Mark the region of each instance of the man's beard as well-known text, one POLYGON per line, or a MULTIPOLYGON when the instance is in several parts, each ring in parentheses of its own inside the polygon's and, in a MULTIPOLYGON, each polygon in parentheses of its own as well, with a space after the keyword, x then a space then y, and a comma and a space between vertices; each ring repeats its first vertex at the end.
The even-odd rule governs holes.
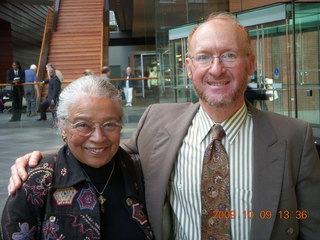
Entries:
POLYGON ((238 99, 243 96, 245 91, 247 87, 247 76, 244 76, 245 79, 243 80, 241 86, 236 89, 235 89, 227 96, 223 95, 215 97, 210 96, 210 93, 207 93, 203 90, 198 89, 193 83, 193 88, 195 93, 198 97, 201 100, 207 104, 207 105, 218 108, 221 108, 229 106, 235 102, 238 99))

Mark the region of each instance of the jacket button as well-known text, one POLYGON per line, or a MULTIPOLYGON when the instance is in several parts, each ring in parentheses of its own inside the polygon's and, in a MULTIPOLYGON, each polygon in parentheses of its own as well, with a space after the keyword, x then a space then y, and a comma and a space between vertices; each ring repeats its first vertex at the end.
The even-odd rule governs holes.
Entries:
POLYGON ((132 206, 133 203, 131 198, 127 198, 126 201, 126 202, 128 206, 132 206))
POLYGON ((294 233, 294 229, 291 227, 287 229, 287 233, 288 235, 292 235, 294 233))

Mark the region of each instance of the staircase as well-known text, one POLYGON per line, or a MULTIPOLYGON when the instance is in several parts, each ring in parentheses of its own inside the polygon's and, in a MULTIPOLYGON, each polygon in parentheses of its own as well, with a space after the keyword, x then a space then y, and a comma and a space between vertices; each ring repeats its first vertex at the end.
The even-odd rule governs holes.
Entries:
POLYGON ((91 69, 95 74, 99 76, 101 70, 103 54, 103 14, 104 0, 60 0, 60 4, 56 31, 52 32, 49 47, 47 63, 51 63, 64 74, 64 82, 70 82, 82 76, 85 69, 91 69))

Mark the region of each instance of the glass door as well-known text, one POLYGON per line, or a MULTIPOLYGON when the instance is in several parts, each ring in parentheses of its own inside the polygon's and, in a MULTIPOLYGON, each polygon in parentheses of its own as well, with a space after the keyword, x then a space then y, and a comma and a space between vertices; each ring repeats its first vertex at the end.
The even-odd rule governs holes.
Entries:
MULTIPOLYGON (((159 69, 159 54, 157 53, 136 53, 133 55, 134 69, 134 75, 137 77, 146 78, 148 78, 150 73, 156 65, 159 69)), ((148 79, 145 80, 137 81, 137 87, 136 85, 137 90, 141 95, 144 99, 148 94, 149 96, 147 97, 151 98, 147 88, 147 83, 148 79)))
POLYGON ((296 68, 297 90, 297 117, 307 121, 312 124, 316 128, 320 128, 320 113, 319 109, 320 103, 320 82, 319 78, 320 72, 320 17, 320 3, 308 3, 303 4, 295 4, 295 31, 296 53, 296 68))
MULTIPOLYGON (((268 100, 261 102, 257 102, 257 107, 266 110, 275 112, 304 120, 312 124, 314 128, 320 128, 320 55, 320 3, 295 3, 294 5, 290 4, 280 5, 278 6, 284 6, 284 16, 281 20, 258 24, 248 27, 249 32, 252 42, 252 47, 256 56, 256 72, 251 78, 251 86, 258 91, 265 92, 268 96, 268 100)), ((257 9, 252 14, 259 12, 261 10, 257 9)), ((257 19, 257 15, 252 19, 257 19)))
POLYGON ((254 105, 262 110, 276 112, 285 115, 291 115, 291 87, 293 79, 290 74, 291 65, 290 56, 292 55, 290 47, 291 36, 288 32, 288 25, 285 20, 280 22, 274 23, 260 24, 249 28, 249 32, 253 51, 256 56, 256 72, 251 77, 249 85, 256 91, 265 96, 265 100, 258 100, 254 102, 254 105))
MULTIPOLYGON (((159 73, 161 73, 161 68, 159 58, 159 54, 157 53, 143 53, 145 54, 141 54, 141 63, 142 77, 149 77, 150 73, 156 68, 159 73)), ((155 96, 153 92, 147 87, 148 85, 148 81, 150 80, 145 80, 143 81, 142 82, 142 86, 143 96, 146 96, 150 101, 150 103, 158 103, 159 101, 159 97, 160 92, 156 93, 158 96, 155 96)), ((162 84, 163 80, 162 75, 158 74, 158 81, 159 88, 162 84)))
POLYGON ((187 46, 187 38, 182 38, 176 40, 170 41, 170 46, 172 55, 171 62, 172 60, 171 66, 173 66, 173 71, 171 77, 173 80, 171 83, 171 87, 174 92, 174 102, 188 102, 193 101, 194 93, 193 94, 192 84, 191 80, 187 78, 187 74, 184 62, 186 58, 187 46))

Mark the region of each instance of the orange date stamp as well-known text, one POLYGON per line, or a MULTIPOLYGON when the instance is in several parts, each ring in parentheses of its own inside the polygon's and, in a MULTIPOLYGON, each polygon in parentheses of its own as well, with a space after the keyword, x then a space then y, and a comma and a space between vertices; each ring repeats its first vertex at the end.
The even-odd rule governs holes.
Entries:
POLYGON ((308 214, 306 210, 282 210, 275 212, 270 211, 266 210, 268 211, 243 211, 239 213, 235 211, 212 211, 212 219, 241 219, 239 218, 246 219, 263 219, 267 220, 273 218, 273 217, 277 217, 281 219, 291 219, 304 220, 308 218, 308 214))

